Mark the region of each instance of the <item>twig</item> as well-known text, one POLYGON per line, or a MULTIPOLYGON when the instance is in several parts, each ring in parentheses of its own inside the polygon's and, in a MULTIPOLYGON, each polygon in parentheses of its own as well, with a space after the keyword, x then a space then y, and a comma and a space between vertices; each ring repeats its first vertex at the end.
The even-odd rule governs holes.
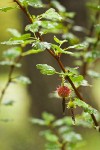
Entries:
MULTIPOLYGON (((59 65, 59 66, 64 73, 66 72, 65 68, 62 62, 61 61, 59 56, 55 55, 53 51, 50 49, 51 50, 47 49, 48 52, 55 58, 59 65)), ((74 90, 77 97, 83 101, 86 101, 84 99, 79 92, 72 81, 68 75, 67 74, 66 78, 71 85, 74 90)), ((31 19, 29 15, 27 13, 26 9, 24 8, 23 7, 17 0, 14 0, 14 3, 15 1, 26 15, 28 17, 28 21, 29 19, 30 21, 32 24, 33 20, 30 20, 31 19)), ((93 121, 95 127, 99 127, 99 133, 100 131, 100 127, 94 115, 95 114, 91 114, 91 117, 93 121)), ((41 40, 39 41, 43 41, 43 39, 40 34, 41 33, 37 32, 37 37, 41 40)))
POLYGON ((48 125, 48 127, 53 133, 54 134, 60 139, 58 141, 60 145, 60 150, 67 150, 65 149, 66 147, 67 142, 63 142, 63 140, 61 136, 59 134, 58 130, 56 130, 56 127, 55 129, 52 124, 48 125))
MULTIPOLYGON (((12 65, 10 68, 9 75, 8 76, 8 80, 4 88, 1 93, 0 99, 0 103, 1 103, 6 91, 8 87, 12 81, 12 75, 14 71, 15 67, 15 65, 12 65)), ((17 58, 16 63, 18 63, 22 57, 21 55, 17 58)))

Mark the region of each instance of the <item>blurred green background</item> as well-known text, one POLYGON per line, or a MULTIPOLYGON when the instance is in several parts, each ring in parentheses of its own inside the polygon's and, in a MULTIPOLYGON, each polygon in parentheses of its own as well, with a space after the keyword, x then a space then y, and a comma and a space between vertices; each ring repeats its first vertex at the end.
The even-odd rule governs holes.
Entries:
MULTIPOLYGON (((30 117, 35 115, 34 114, 34 113, 30 114, 30 110, 32 106, 34 110, 37 109, 33 104, 31 96, 27 89, 27 87, 19 84, 11 84, 7 90, 6 94, 4 98, 5 99, 9 99, 14 100, 14 104, 15 105, 6 107, 1 105, 0 110, 0 149, 3 150, 44 150, 43 145, 44 140, 40 137, 38 133, 40 129, 37 127, 32 125, 29 121, 30 117)), ((0 41, 2 41, 7 40, 10 36, 8 32, 7 33, 7 28, 15 28, 22 32, 23 32, 24 20, 22 15, 20 15, 20 11, 16 9, 17 10, 12 10, 7 12, 7 13, 0 12, 0 41)), ((80 150, 100 150, 100 134, 94 130, 80 128, 80 129, 77 130, 83 135, 84 139, 86 141, 86 145, 80 150)), ((99 109, 100 111, 100 79, 96 79, 98 80, 93 80, 93 86, 92 90, 95 103, 95 107, 99 109)), ((5 83, 7 80, 8 70, 2 67, 0 67, 0 90, 4 87, 5 83)), ((10 6, 15 4, 10 0, 0 0, 0 7, 5 6, 10 6)), ((1 57, 2 51, 6 49, 8 47, 0 45, 0 59, 2 59, 1 57)), ((96 64, 96 68, 94 69, 100 72, 100 63, 99 60, 96 64)), ((72 8, 76 7, 77 8, 74 4, 72 5, 70 0, 70 7, 72 6, 72 8)), ((62 3, 65 3, 65 1, 62 1, 62 3)), ((25 66, 23 70, 25 71, 25 66)), ((78 5, 78 4, 79 3, 75 4, 78 5)), ((85 2, 84 0, 83 3, 85 2)), ((67 4, 67 0, 66 1, 67 4)))

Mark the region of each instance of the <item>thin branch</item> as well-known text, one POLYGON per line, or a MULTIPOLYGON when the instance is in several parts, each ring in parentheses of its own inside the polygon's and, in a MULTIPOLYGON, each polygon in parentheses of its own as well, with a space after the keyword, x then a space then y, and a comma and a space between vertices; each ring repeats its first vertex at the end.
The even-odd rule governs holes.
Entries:
MULTIPOLYGON (((15 67, 13 64, 10 68, 10 69, 7 82, 4 88, 1 93, 0 99, 0 103, 1 103, 4 96, 8 87, 12 81, 12 75, 14 71, 15 67)), ((17 63, 21 60, 22 56, 20 55, 15 62, 16 63, 17 63)))
POLYGON ((52 133, 56 135, 59 139, 58 141, 61 146, 60 148, 61 150, 65 150, 67 142, 63 142, 63 140, 58 131, 56 128, 55 129, 51 123, 49 126, 48 124, 48 128, 52 131, 52 133))
MULTIPOLYGON (((86 101, 84 99, 79 92, 72 81, 69 76, 66 76, 66 78, 71 85, 74 90, 76 95, 77 95, 77 97, 83 101, 86 101)), ((63 64, 60 59, 60 57, 56 56, 52 50, 47 50, 56 60, 58 62, 59 66, 64 73, 66 72, 66 70, 63 64)), ((95 127, 99 127, 99 133, 100 131, 100 127, 93 113, 92 115, 91 113, 91 117, 93 121, 95 127)), ((20 3, 16 0, 14 0, 19 6, 25 14, 27 14, 25 8, 23 10, 23 8, 20 3)), ((42 40, 43 42, 43 39, 40 34, 41 33, 37 32, 37 35, 41 42, 42 40)), ((31 19, 29 15, 25 15, 29 18, 27 19, 30 20, 31 19)), ((34 21, 31 20, 30 22, 32 23, 34 21)))
POLYGON ((17 3, 17 4, 24 13, 28 19, 31 24, 33 22, 32 19, 27 11, 25 7, 22 6, 18 0, 12 0, 17 3))

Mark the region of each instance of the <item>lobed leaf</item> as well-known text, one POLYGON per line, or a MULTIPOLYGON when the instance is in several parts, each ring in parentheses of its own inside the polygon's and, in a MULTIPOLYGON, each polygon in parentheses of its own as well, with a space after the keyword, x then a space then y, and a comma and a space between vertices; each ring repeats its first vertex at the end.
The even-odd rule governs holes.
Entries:
POLYGON ((50 9, 46 11, 46 12, 41 15, 39 15, 43 18, 56 21, 61 21, 62 19, 62 17, 54 10, 56 9, 51 8, 50 9))
POLYGON ((75 98, 74 102, 76 106, 82 107, 84 110, 84 111, 90 113, 88 114, 93 114, 97 112, 97 110, 93 108, 89 105, 81 100, 77 98, 75 98))
POLYGON ((39 69, 42 74, 47 75, 52 75, 56 73, 56 70, 52 67, 46 64, 38 64, 36 65, 37 69, 39 69))

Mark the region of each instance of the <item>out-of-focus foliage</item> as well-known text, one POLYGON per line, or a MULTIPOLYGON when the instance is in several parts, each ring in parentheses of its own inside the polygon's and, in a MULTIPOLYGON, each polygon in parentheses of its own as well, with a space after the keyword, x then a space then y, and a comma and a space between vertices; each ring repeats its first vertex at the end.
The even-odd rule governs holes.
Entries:
MULTIPOLYGON (((60 97, 62 101, 63 114, 67 108, 71 111, 71 117, 63 117, 62 119, 56 120, 56 117, 51 114, 43 113, 42 119, 32 118, 32 123, 49 128, 41 133, 45 138, 47 142, 45 146, 46 150, 54 149, 59 150, 63 149, 74 150, 78 148, 83 144, 81 135, 73 131, 73 123, 77 125, 77 126, 81 126, 91 128, 95 128, 100 132, 100 127, 98 123, 100 119, 98 111, 91 106, 86 103, 84 99, 79 92, 78 88, 81 86, 92 86, 88 82, 85 76, 88 75, 93 78, 100 77, 100 74, 94 70, 93 64, 100 58, 100 53, 99 49, 100 45, 100 24, 99 20, 100 16, 99 15, 100 7, 98 3, 93 4, 89 3, 86 5, 95 12, 94 19, 93 17, 92 25, 90 29, 85 29, 82 27, 74 25, 74 19, 75 13, 67 11, 65 7, 61 5, 58 1, 54 0, 48 2, 48 4, 43 4, 41 0, 37 1, 38 0, 15 0, 11 6, 5 6, 0 8, 0 13, 7 13, 12 10, 19 8, 24 12, 30 22, 25 28, 25 32, 22 34, 17 30, 13 27, 9 28, 8 32, 13 36, 9 39, 1 42, 1 45, 6 45, 10 47, 7 50, 3 52, 3 59, 0 63, 0 65, 4 67, 7 66, 10 68, 7 81, 4 87, 1 91, 0 99, 0 103, 4 106, 12 106, 15 102, 12 100, 8 100, 2 104, 2 101, 8 88, 11 83, 17 83, 15 82, 26 84, 30 84, 31 82, 29 78, 25 76, 20 76, 19 73, 16 77, 13 73, 15 69, 21 67, 21 59, 28 55, 32 55, 41 53, 45 52, 49 52, 57 62, 61 70, 57 71, 54 67, 47 64, 37 64, 36 66, 40 71, 43 75, 57 75, 61 80, 61 87, 67 86, 70 88, 71 94, 67 96, 60 97), (75 68, 67 67, 65 68, 60 58, 63 55, 68 55, 75 58, 75 62, 74 64, 75 68), (35 15, 31 14, 28 9, 30 7, 39 9, 40 8, 44 8, 46 9, 43 14, 35 15), (53 41, 54 42, 50 43, 44 40, 43 37, 45 34, 49 35, 49 33, 55 34, 54 35, 53 41), (74 111, 77 107, 82 108, 84 112, 81 115, 75 116, 74 111), (85 32, 83 33, 87 35, 82 39, 75 35, 74 36, 74 31, 81 32, 85 32), (80 65, 83 70, 82 74, 77 70, 80 65), (32 47, 26 51, 24 48, 28 46, 32 47), (57 38, 57 34, 61 34, 61 39, 57 38)), ((61 90, 62 93, 67 91, 61 90)))

